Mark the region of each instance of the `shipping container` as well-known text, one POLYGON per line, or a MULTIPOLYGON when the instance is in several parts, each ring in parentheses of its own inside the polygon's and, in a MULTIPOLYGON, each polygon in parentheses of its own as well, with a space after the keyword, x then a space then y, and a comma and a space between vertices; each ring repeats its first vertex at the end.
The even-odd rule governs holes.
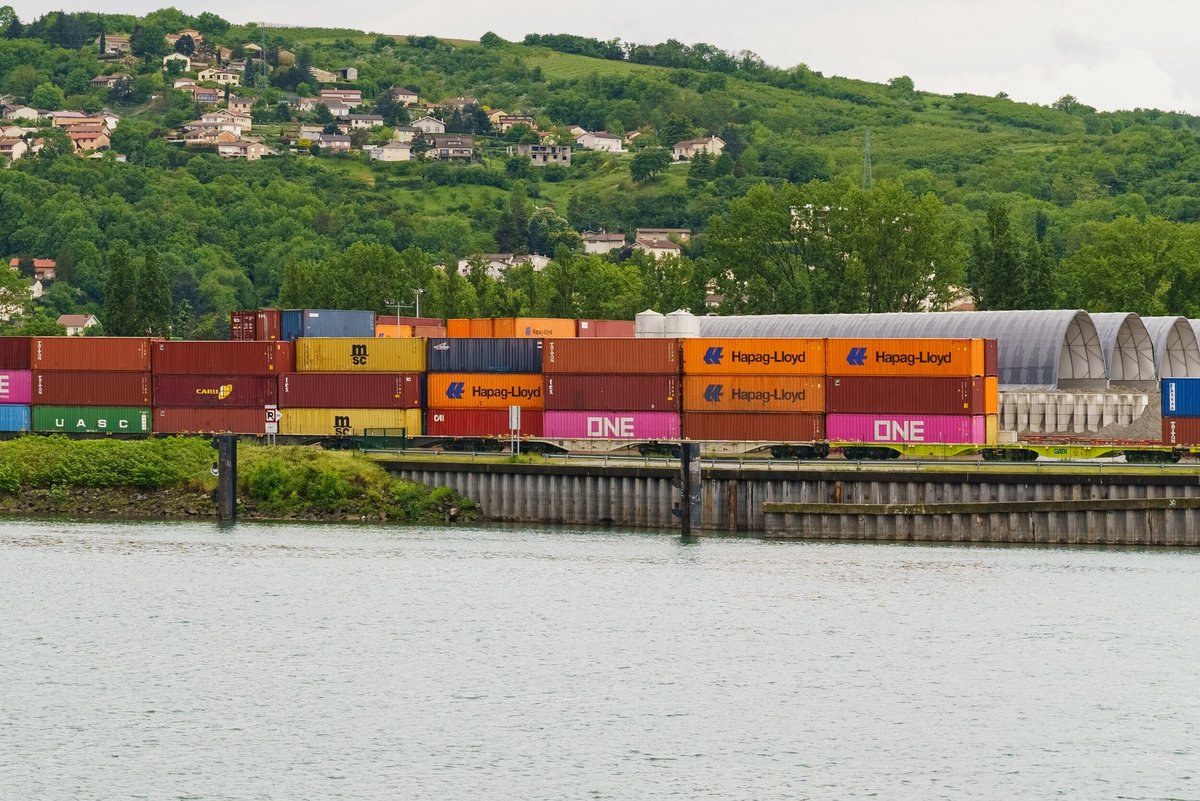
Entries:
POLYGON ((414 330, 412 326, 406 325, 392 325, 379 323, 377 322, 375 326, 375 334, 376 338, 412 338, 414 335, 414 330))
POLYGON ((493 336, 498 337, 533 338, 574 338, 576 334, 576 322, 572 319, 515 317, 517 318, 498 318, 494 319, 493 336))
POLYGON ((469 320, 469 336, 475 338, 490 338, 494 336, 494 320, 491 318, 473 318, 469 320))
POLYGON ((254 311, 231 311, 231 333, 230 340, 235 341, 253 341, 258 339, 257 330, 257 323, 258 313, 254 311))
POLYGON ((33 430, 40 432, 131 434, 146 434, 152 431, 152 409, 142 407, 62 406, 33 406, 32 411, 33 430))
POLYGON ((426 368, 426 341, 417 339, 371 338, 304 338, 296 342, 296 372, 423 372, 426 368))
MULTIPOLYGON (((449 409, 431 408, 425 413, 425 436, 467 437, 506 437, 511 435, 508 409, 449 409)), ((520 420, 519 436, 534 437, 543 437, 543 411, 522 408, 520 420)))
POLYGON ((349 408, 329 409, 293 408, 280 411, 279 430, 280 435, 305 436, 362 436, 369 429, 387 429, 394 433, 404 429, 409 436, 421 436, 423 412, 416 409, 353 409, 349 408))
POLYGON ((826 372, 825 340, 814 338, 688 338, 682 340, 683 371, 691 375, 822 375, 826 372))
POLYGON ((910 415, 888 414, 827 414, 826 419, 827 437, 832 441, 863 443, 960 444, 971 443, 984 445, 987 441, 986 418, 982 415, 910 415))
POLYGON ((10 405, 0 405, 0 431, 7 432, 27 432, 31 430, 31 411, 28 405, 8 404, 10 405))
POLYGON ((158 341, 153 344, 153 365, 155 374, 172 375, 266 375, 293 371, 295 344, 283 341, 275 342, 158 341))
POLYGON ((821 377, 788 375, 783 376, 744 375, 723 376, 708 375, 704 376, 684 376, 683 381, 683 410, 692 412, 804 413, 825 411, 825 379, 821 377))
POLYGON ((465 319, 449 319, 446 324, 447 332, 447 336, 451 338, 467 338, 471 336, 471 320, 465 319))
POLYGON ((584 338, 552 339, 542 341, 542 371, 546 373, 596 374, 601 375, 640 374, 679 375, 679 341, 674 339, 606 339, 584 338))
POLYGON ((571 411, 546 411, 543 415, 543 436, 547 438, 564 439, 615 439, 638 440, 678 439, 680 435, 680 414, 673 412, 571 411))
POLYGON ((265 430, 265 413, 263 409, 246 407, 238 408, 161 407, 154 409, 153 426, 157 434, 208 434, 225 433, 262 435, 265 430))
POLYGON ((437 338, 446 338, 448 335, 448 330, 445 325, 431 326, 413 326, 413 337, 428 339, 437 338))
POLYGON ((278 405, 282 408, 422 408, 424 404, 425 375, 419 372, 399 373, 295 373, 283 374, 278 377, 278 405))
POLYGON ((854 339, 828 339, 826 347, 826 363, 829 374, 896 376, 956 376, 965 377, 984 376, 986 371, 984 339, 880 339, 858 338, 854 339))
POLYGON ((223 375, 206 376, 200 375, 167 375, 155 374, 153 380, 153 407, 179 406, 184 407, 259 407, 277 404, 277 376, 223 375))
POLYGON ((20 404, 27 405, 32 402, 32 372, 28 370, 7 370, 0 370, 0 404, 20 404))
POLYGON ((998 341, 994 339, 984 339, 984 376, 998 376, 998 341))
POLYGON ((542 375, 536 374, 430 373, 427 380, 428 406, 440 408, 505 408, 514 405, 524 408, 543 409, 543 396, 542 375))
POLYGON ((139 407, 152 405, 151 373, 96 371, 82 371, 33 371, 32 376, 32 401, 33 405, 68 406, 139 407))
POLYGON ((1200 417, 1162 417, 1163 444, 1174 446, 1193 446, 1200 445, 1200 417))
POLYGON ((151 344, 149 338, 91 337, 65 337, 36 337, 31 339, 31 364, 33 370, 90 370, 132 372, 150 370, 150 354, 151 344))
POLYGON ((825 437, 824 415, 816 414, 698 413, 693 411, 682 416, 683 435, 686 439, 723 442, 740 441, 783 443, 792 443, 822 441, 825 437))
POLYGON ((999 414, 989 414, 985 416, 985 440, 986 444, 993 445, 999 442, 999 414))
POLYGON ((549 410, 582 410, 603 409, 611 411, 679 411, 679 379, 672 375, 582 375, 560 374, 544 376, 545 408, 549 410))
POLYGON ((1166 378, 1161 381, 1161 413, 1163 417, 1200 417, 1200 378, 1166 378))
POLYGON ((31 337, 16 337, 6 336, 0 338, 0 369, 7 370, 31 370, 31 337))
POLYGON ((497 373, 541 373, 543 361, 541 341, 528 339, 477 339, 448 338, 428 340, 428 372, 497 373))
POLYGON ((303 310, 297 309, 280 310, 280 339, 283 341, 294 341, 303 335, 303 310))
MULTIPOLYGON (((987 379, 980 377, 894 377, 830 375, 826 381, 826 411, 832 413, 873 413, 974 415, 995 413, 994 408, 989 412, 987 379)), ((992 383, 992 408, 998 403, 997 386, 992 383)))
POLYGON ((257 311, 256 324, 256 338, 263 341, 278 341, 282 339, 281 322, 281 312, 276 309, 261 309, 257 311))
POLYGON ((389 315, 377 315, 376 320, 377 325, 380 324, 393 326, 396 325, 405 325, 415 328, 420 326, 429 327, 445 327, 445 321, 439 318, 417 317, 389 315))
POLYGON ((302 316, 302 337, 315 337, 328 338, 332 337, 373 338, 375 334, 375 312, 368 310, 305 309, 302 316))
POLYGON ((984 413, 990 415, 999 415, 999 394, 998 377, 994 375, 989 375, 984 378, 984 413))
POLYGON ((635 321, 611 320, 577 320, 576 337, 599 338, 632 338, 636 336, 636 326, 635 321))

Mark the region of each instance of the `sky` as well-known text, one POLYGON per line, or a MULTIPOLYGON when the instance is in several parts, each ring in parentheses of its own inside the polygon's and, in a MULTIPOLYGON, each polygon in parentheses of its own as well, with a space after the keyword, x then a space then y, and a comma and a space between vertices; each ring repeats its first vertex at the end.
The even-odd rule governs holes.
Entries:
MULTIPOLYGON (((209 0, 203 3, 177 2, 173 5, 192 15, 208 9, 233 22, 266 22, 353 28, 388 34, 414 34, 473 39, 490 30, 507 39, 519 39, 527 33, 566 33, 649 44, 674 38, 689 44, 704 41, 732 51, 753 50, 774 66, 787 67, 802 63, 825 74, 882 82, 907 74, 919 90, 949 94, 957 92, 991 95, 1003 91, 1016 100, 1048 104, 1067 94, 1101 110, 1152 108, 1200 113, 1200 50, 1192 40, 1200 22, 1200 4, 1186 0, 889 0, 741 0, 692 0, 682 3, 619 0, 590 4, 518 0, 342 0, 335 4, 298 0, 209 0)), ((79 1, 1 0, 12 5, 24 21, 56 9, 141 14, 167 4, 166 0, 79 1)))

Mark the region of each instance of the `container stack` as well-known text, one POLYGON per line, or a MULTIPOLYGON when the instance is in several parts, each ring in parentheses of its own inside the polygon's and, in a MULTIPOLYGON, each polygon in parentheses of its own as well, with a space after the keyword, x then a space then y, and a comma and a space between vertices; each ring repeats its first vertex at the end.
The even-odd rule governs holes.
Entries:
POLYGON ((30 337, 2 337, 0 341, 0 432, 22 432, 29 431, 31 427, 32 374, 30 368, 30 337))
POLYGON ((220 433, 263 434, 265 430, 265 407, 277 404, 277 376, 292 369, 294 346, 291 342, 270 341, 191 342, 161 341, 152 343, 154 428, 157 433, 220 433))
POLYGON ((31 339, 32 397, 32 427, 36 432, 147 434, 152 430, 151 397, 151 344, 148 338, 85 337, 36 337, 31 339))
POLYGON ((519 436, 543 436, 542 340, 534 338, 487 338, 451 337, 428 340, 428 371, 426 433, 432 436, 479 437, 510 435, 509 406, 521 407, 519 436))
POLYGON ((278 309, 260 309, 254 310, 235 311, 231 313, 231 340, 238 341, 276 341, 280 339, 281 313, 278 309))
POLYGON ((1200 445, 1200 378, 1168 378, 1161 381, 1161 406, 1163 443, 1167 445, 1190 446, 1200 445))
POLYGON ((681 430, 678 346, 676 340, 634 339, 602 339, 590 338, 544 339, 542 351, 545 397, 544 436, 565 439, 629 439, 648 440, 678 438, 681 430))
POLYGON ((682 340, 684 433, 687 438, 697 440, 746 440, 804 442, 824 439, 825 379, 825 339, 742 339, 692 338, 682 340))

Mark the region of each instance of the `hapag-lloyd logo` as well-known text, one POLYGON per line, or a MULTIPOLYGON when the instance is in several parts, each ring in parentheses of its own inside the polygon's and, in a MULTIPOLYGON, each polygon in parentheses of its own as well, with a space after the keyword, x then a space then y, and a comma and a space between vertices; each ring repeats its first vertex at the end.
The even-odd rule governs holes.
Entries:
POLYGON ((224 384, 214 388, 197 388, 194 393, 199 396, 215 396, 219 400, 226 400, 233 392, 233 384, 224 384))

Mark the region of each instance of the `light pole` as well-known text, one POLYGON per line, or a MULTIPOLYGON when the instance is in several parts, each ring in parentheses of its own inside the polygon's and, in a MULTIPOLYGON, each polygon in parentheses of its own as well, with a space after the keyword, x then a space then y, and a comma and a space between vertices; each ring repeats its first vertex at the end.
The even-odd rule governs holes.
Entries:
POLYGON ((425 290, 421 288, 414 289, 415 297, 415 317, 419 319, 420 317, 420 307, 421 297, 425 290))

